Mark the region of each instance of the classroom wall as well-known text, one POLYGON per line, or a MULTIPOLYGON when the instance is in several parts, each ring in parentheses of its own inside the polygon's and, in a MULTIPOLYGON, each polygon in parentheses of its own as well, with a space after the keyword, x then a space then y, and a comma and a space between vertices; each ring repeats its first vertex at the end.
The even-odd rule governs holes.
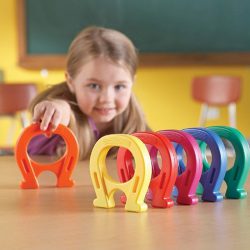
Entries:
MULTIPOLYGON (((243 80, 243 90, 242 97, 238 105, 238 129, 242 131, 247 137, 250 137, 250 119, 248 114, 250 105, 250 66, 191 66, 173 67, 167 66, 165 67, 139 67, 134 90, 144 110, 149 123, 154 130, 175 128, 176 129, 197 126, 200 108, 199 104, 193 101, 190 95, 190 86, 192 78, 197 75, 216 74, 224 74, 241 76, 243 80)), ((46 85, 53 84, 64 80, 64 71, 49 71, 47 76, 42 76, 41 72, 23 69, 18 66, 18 62, 16 15, 16 0, 0 0, 0 58, 0 68, 4 73, 4 78, 6 82, 34 82, 38 84, 40 90, 46 87, 46 85)), ((228 125, 226 108, 222 109, 218 120, 208 122, 208 125, 228 125)), ((9 120, 5 119, 0 121, 0 145, 4 145, 6 131, 9 124, 9 120)), ((20 126, 14 137, 16 138, 20 132, 20 126)))

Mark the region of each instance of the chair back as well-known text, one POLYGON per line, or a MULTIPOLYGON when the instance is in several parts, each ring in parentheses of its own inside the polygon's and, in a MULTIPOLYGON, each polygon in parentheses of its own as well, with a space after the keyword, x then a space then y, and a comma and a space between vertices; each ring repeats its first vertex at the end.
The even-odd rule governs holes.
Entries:
POLYGON ((21 111, 28 109, 30 103, 32 99, 36 96, 37 92, 37 88, 35 84, 27 83, 23 83, 17 84, 19 83, 8 84, 4 83, 0 83, 0 115, 14 115, 16 112, 21 111))
POLYGON ((192 97, 197 101, 211 105, 227 105, 230 103, 237 102, 241 95, 241 78, 233 76, 224 76, 208 76, 194 77, 192 84, 192 97))

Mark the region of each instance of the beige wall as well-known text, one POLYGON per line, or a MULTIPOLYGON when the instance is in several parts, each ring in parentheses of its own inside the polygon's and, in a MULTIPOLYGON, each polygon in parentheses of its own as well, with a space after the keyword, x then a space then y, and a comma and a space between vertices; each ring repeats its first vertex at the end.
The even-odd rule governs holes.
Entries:
MULTIPOLYGON (((242 76, 243 82, 243 92, 242 97, 238 105, 238 129, 244 133, 248 137, 250 137, 250 119, 248 114, 250 106, 250 66, 211 67, 189 66, 187 67, 155 67, 139 68, 135 85, 134 90, 142 105, 150 125, 156 130, 173 128, 178 129, 189 127, 197 126, 200 105, 192 100, 190 96, 190 84, 193 77, 198 75, 215 74, 225 74, 242 76)), ((54 84, 64 79, 64 71, 49 71, 48 78, 43 78, 39 71, 26 70, 17 66, 17 46, 16 7, 15 0, 0 0, 0 56, 0 69, 4 70, 5 81, 9 82, 16 81, 26 81, 38 83, 40 88, 44 87, 48 84, 54 84)), ((219 120, 209 122, 208 125, 228 125, 226 111, 227 110, 223 109, 219 120)), ((5 131, 9 122, 5 120, 0 122, 0 144, 3 144, 5 131)), ((19 130, 15 136, 21 132, 19 130)))

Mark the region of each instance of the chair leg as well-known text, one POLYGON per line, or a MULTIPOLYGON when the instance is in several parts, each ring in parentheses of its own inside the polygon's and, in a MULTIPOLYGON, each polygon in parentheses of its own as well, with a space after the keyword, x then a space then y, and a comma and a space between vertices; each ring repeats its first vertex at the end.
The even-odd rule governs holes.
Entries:
POLYGON ((24 128, 28 126, 30 121, 29 120, 27 114, 27 112, 23 111, 24 112, 20 112, 21 123, 23 128, 24 128))
POLYGON ((199 126, 204 127, 207 119, 208 109, 208 105, 204 103, 201 105, 201 108, 199 122, 199 126))
POLYGON ((8 130, 7 139, 6 143, 7 143, 8 146, 12 146, 13 144, 13 138, 14 138, 13 136, 15 132, 16 128, 16 121, 14 116, 12 120, 11 118, 11 124, 8 130))
POLYGON ((236 103, 230 103, 228 106, 228 107, 229 123, 231 127, 232 127, 236 128, 237 124, 236 123, 236 103))

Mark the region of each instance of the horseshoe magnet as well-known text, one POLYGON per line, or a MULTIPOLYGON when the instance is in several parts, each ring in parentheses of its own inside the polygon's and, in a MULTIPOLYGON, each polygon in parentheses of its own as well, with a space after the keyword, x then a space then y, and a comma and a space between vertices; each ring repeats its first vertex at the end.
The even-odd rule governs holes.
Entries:
POLYGON ((200 141, 209 147, 212 155, 212 159, 210 167, 207 162, 205 152, 201 151, 203 159, 203 172, 200 181, 201 185, 202 183, 203 189, 202 200, 207 201, 211 201, 213 202, 222 200, 223 196, 220 192, 220 188, 222 184, 226 172, 227 164, 227 157, 225 148, 224 144, 219 136, 214 132, 210 130, 203 128, 190 128, 188 129, 184 129, 184 131, 192 135, 195 139, 200 141))
POLYGON ((157 132, 167 137, 170 141, 181 145, 185 151, 187 156, 187 166, 185 171, 181 175, 177 176, 176 185, 178 192, 177 201, 179 204, 183 204, 192 205, 198 203, 198 198, 196 195, 196 190, 201 176, 202 170, 202 157, 201 152, 199 146, 194 137, 186 132, 177 130, 162 130, 157 132))
POLYGON ((150 158, 148 151, 144 143, 135 136, 124 134, 109 134, 111 135, 104 136, 97 141, 91 153, 90 162, 90 174, 94 189, 97 197, 93 203, 95 207, 110 208, 115 207, 114 194, 116 190, 120 190, 125 193, 127 200, 125 207, 125 210, 135 212, 147 211, 147 204, 143 202, 150 182, 152 172, 150 158), (113 147, 122 147, 130 150, 134 158, 135 166, 134 176, 129 181, 122 183, 113 180, 110 175, 108 175, 106 164, 106 157, 109 150, 113 147))
MULTIPOLYGON (((162 166, 159 174, 152 177, 149 187, 152 193, 152 203, 151 201, 153 207, 159 207, 164 208, 173 206, 175 204, 171 198, 171 194, 176 180, 177 175, 178 163, 176 153, 174 148, 171 142, 167 138, 162 135, 158 133, 148 132, 138 132, 131 135, 138 137, 143 143, 153 147, 157 148, 161 156, 162 162, 162 166)), ((118 174, 121 181, 124 182, 130 180, 134 174, 134 170, 132 160, 132 155, 128 150, 124 148, 120 148, 118 152, 117 158, 118 174)))
POLYGON ((48 130, 44 131, 40 130, 39 124, 35 123, 24 129, 18 140, 16 144, 15 151, 15 156, 17 164, 21 171, 24 181, 21 182, 20 186, 24 189, 35 189, 39 187, 37 178, 41 172, 46 171, 50 171, 54 173, 57 177, 57 187, 71 187, 74 185, 74 181, 70 179, 70 178, 78 160, 79 149, 77 141, 74 135, 70 129, 63 125, 59 125, 53 133, 61 136, 64 140, 66 144, 66 150, 63 156, 59 159, 53 163, 40 164, 31 159, 28 154, 27 149, 29 142, 32 138, 40 134, 44 134, 46 136, 51 136, 51 132, 48 130))
POLYGON ((234 165, 227 171, 224 179, 227 185, 227 189, 225 195, 227 198, 238 199, 244 198, 248 195, 244 187, 245 182, 246 182, 249 171, 250 163, 250 152, 249 145, 246 139, 240 131, 234 128, 225 126, 213 126, 207 128, 217 133, 221 137, 227 140, 231 143, 234 148, 235 152, 235 158, 234 165))

